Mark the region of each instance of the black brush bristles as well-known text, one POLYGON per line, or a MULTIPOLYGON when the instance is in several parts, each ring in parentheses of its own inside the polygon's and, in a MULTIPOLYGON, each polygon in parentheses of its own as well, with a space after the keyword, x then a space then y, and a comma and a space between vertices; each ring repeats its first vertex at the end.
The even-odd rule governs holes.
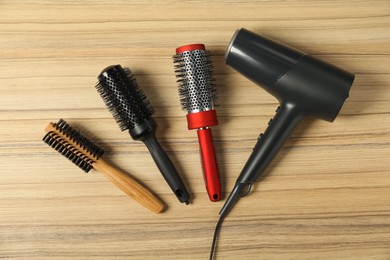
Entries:
POLYGON ((73 128, 67 123, 62 118, 58 122, 53 124, 54 128, 67 138, 60 137, 55 131, 50 131, 43 137, 43 141, 67 158, 84 171, 89 172, 92 168, 93 162, 97 160, 104 154, 104 150, 95 144, 83 134, 79 132, 73 128), (77 147, 72 143, 76 144, 82 148, 77 147))
POLYGON ((193 50, 191 51, 187 51, 174 55, 173 59, 175 66, 175 71, 177 79, 179 96, 183 110, 185 110, 189 113, 209 110, 214 108, 214 104, 217 99, 217 91, 214 77, 213 76, 213 68, 209 52, 205 50, 193 50))
POLYGON ((87 173, 92 169, 92 165, 93 161, 87 157, 76 148, 74 147, 56 134, 52 132, 48 132, 43 138, 43 141, 60 153, 71 161, 85 172, 87 173))
POLYGON ((92 156, 98 159, 104 154, 104 150, 97 145, 84 135, 84 134, 70 126, 65 120, 61 119, 58 122, 53 124, 54 127, 68 138, 74 142, 82 147, 84 151, 88 153, 92 156))
POLYGON ((130 69, 124 68, 120 65, 112 65, 103 70, 98 77, 99 82, 96 86, 97 90, 122 131, 126 130, 130 130, 134 128, 138 125, 151 118, 152 114, 155 112, 153 108, 142 89, 138 87, 136 80, 130 69))

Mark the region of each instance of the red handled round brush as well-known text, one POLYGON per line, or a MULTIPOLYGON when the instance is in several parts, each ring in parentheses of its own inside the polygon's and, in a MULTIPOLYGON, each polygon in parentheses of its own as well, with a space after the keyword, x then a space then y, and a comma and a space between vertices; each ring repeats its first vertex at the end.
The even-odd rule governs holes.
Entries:
POLYGON ((221 189, 215 154, 211 129, 210 127, 218 124, 216 113, 214 109, 214 103, 217 97, 215 81, 212 74, 213 70, 209 52, 205 48, 204 44, 193 44, 180 47, 176 49, 176 55, 173 56, 181 103, 183 110, 187 111, 188 130, 197 129, 203 173, 206 187, 210 200, 215 202, 221 199, 221 189))

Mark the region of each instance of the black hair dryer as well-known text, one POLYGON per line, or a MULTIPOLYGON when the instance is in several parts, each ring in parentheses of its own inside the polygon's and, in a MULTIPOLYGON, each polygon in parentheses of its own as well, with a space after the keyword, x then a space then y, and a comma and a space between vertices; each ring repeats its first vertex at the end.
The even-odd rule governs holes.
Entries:
POLYGON ((233 189, 220 213, 220 217, 224 218, 238 198, 249 189, 251 184, 260 176, 299 122, 305 117, 311 116, 331 122, 335 119, 348 95, 354 79, 353 74, 319 60, 311 56, 282 45, 245 29, 240 29, 234 34, 225 56, 226 63, 249 79, 262 87, 278 99, 280 103, 275 116, 270 122, 264 134, 260 134, 259 138, 233 189))

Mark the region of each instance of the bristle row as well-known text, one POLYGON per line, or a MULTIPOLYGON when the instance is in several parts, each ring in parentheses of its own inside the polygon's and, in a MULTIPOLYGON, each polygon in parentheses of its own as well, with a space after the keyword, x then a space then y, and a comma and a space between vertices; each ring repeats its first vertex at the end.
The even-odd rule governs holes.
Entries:
POLYGON ((76 165, 81 168, 84 172, 88 173, 93 167, 92 165, 93 161, 87 157, 81 152, 56 134, 57 133, 49 132, 43 137, 43 141, 67 158, 71 161, 76 165))
POLYGON ((180 53, 172 57, 175 65, 175 71, 177 79, 179 96, 182 108, 188 112, 208 110, 213 109, 215 101, 217 100, 217 91, 214 77, 213 76, 213 66, 211 61, 209 52, 204 50, 196 50, 180 53))
POLYGON ((104 154, 104 150, 97 145, 88 138, 85 135, 71 127, 65 120, 61 119, 56 123, 55 122, 54 127, 72 141, 79 145, 86 152, 97 159, 98 159, 104 154))
POLYGON ((136 80, 129 68, 123 68, 119 65, 110 67, 99 75, 99 81, 96 87, 97 90, 122 131, 134 128, 139 124, 150 118, 154 112, 154 110, 142 89, 138 87, 136 80))

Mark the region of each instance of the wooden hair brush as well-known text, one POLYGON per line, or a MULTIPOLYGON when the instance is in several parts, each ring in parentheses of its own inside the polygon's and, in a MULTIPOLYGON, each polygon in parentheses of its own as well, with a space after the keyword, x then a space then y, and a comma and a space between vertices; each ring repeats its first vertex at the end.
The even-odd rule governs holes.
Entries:
POLYGON ((47 134, 43 137, 43 141, 63 155, 83 170, 83 171, 88 172, 93 168, 103 174, 118 187, 129 196, 145 207, 154 212, 159 213, 163 211, 166 205, 161 201, 140 183, 124 172, 112 166, 100 158, 105 151, 95 144, 83 134, 73 128, 64 120, 60 119, 57 123, 51 123, 44 129, 47 134))

